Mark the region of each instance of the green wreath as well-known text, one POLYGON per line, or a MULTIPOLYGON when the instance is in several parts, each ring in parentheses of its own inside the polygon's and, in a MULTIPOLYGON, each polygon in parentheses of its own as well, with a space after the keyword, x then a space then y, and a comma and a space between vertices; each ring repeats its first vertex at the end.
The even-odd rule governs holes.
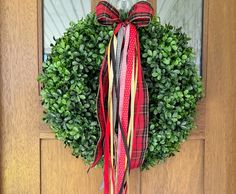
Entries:
MULTIPOLYGON (((96 18, 94 14, 90 14, 76 23, 72 23, 68 29, 61 38, 54 40, 56 41, 47 60, 43 65, 43 69, 38 81, 42 84, 41 96, 44 109, 44 121, 48 123, 58 139, 63 141, 65 145, 70 147, 74 156, 82 158, 87 163, 92 163, 97 142, 99 138, 100 130, 96 115, 96 98, 98 87, 98 77, 101 63, 109 40, 113 32, 113 27, 104 27, 97 23, 96 18)), ((143 167, 148 168, 163 160, 174 155, 179 150, 181 142, 185 141, 194 125, 194 117, 196 110, 197 101, 202 97, 202 83, 194 62, 194 55, 193 50, 188 44, 189 39, 186 34, 182 33, 180 28, 175 28, 170 25, 161 25, 158 18, 154 18, 148 27, 138 29, 140 35, 142 59, 142 65, 144 70, 145 78, 148 84, 150 99, 150 120, 148 150, 145 157, 143 167)))

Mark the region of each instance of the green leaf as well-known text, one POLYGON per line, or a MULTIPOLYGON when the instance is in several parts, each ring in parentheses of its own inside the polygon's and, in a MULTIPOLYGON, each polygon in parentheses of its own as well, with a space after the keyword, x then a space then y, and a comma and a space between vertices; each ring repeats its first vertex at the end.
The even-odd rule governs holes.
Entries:
POLYGON ((176 51, 177 49, 178 51, 178 48, 175 44, 174 46, 173 44, 172 49, 176 51))
POLYGON ((85 95, 80 95, 80 99, 85 100, 86 99, 85 95))
POLYGON ((187 55, 182 55, 182 59, 185 60, 188 58, 187 55))
POLYGON ((148 50, 148 54, 149 56, 153 56, 153 52, 150 50, 148 50))
POLYGON ((170 63, 170 59, 168 58, 164 58, 163 61, 164 64, 169 65, 170 63))
POLYGON ((147 63, 150 64, 152 64, 152 58, 150 57, 147 58, 147 63))
POLYGON ((155 125, 153 124, 152 125, 151 123, 150 128, 152 131, 155 127, 155 125))
POLYGON ((155 49, 153 52, 153 55, 151 56, 156 57, 158 53, 155 49))
POLYGON ((100 42, 99 47, 100 49, 105 48, 105 45, 101 43, 100 42))
POLYGON ((151 145, 149 149, 152 153, 154 150, 154 146, 151 145))
POLYGON ((100 50, 100 54, 104 54, 105 52, 105 48, 101 48, 100 50))
POLYGON ((157 72, 153 72, 152 75, 152 77, 157 77, 158 75, 158 73, 157 72))

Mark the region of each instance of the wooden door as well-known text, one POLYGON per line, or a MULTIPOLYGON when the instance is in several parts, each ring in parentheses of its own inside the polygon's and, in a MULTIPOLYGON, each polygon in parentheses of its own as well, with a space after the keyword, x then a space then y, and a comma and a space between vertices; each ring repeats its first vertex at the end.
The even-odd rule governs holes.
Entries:
MULTIPOLYGON (((0 193, 7 194, 87 194, 102 193, 99 189, 102 179, 102 169, 93 170, 90 174, 86 174, 86 168, 80 160, 72 157, 69 150, 64 148, 61 142, 57 141, 46 125, 41 121, 42 109, 40 105, 39 88, 36 80, 39 72, 42 60, 42 52, 41 15, 40 9, 42 5, 40 0, 0 0, 0 112, 0 193)), ((132 173, 130 184, 130 194, 187 194, 191 193, 198 194, 236 194, 236 129, 236 66, 235 62, 236 38, 236 25, 235 21, 236 15, 236 0, 205 0, 204 8, 203 72, 205 85, 205 98, 199 103, 198 120, 198 129, 193 132, 188 141, 184 143, 179 154, 174 157, 148 171, 141 172, 137 170, 132 173)))

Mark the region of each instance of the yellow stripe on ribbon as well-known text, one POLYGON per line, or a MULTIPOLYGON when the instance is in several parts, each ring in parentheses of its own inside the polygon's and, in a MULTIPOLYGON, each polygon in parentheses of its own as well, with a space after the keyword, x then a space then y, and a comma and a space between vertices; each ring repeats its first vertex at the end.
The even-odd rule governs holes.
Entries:
MULTIPOLYGON (((109 81, 108 96, 108 118, 110 122, 110 144, 111 154, 110 152, 111 160, 111 169, 110 174, 112 174, 113 164, 113 129, 114 131, 113 122, 113 109, 112 98, 113 80, 114 74, 112 65, 113 65, 111 61, 110 54, 111 39, 108 46, 108 61, 107 59, 108 67, 108 77, 109 81)), ((113 184, 110 184, 111 188, 111 194, 113 194, 113 184)), ((112 178, 110 175, 110 179, 112 178)), ((110 182, 112 183, 112 179, 110 182)))

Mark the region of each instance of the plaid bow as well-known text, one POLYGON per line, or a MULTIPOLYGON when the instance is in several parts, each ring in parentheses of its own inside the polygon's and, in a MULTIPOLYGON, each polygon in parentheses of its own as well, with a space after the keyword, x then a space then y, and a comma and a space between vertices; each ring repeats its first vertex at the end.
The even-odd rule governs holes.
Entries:
POLYGON ((154 12, 149 2, 141 1, 135 4, 128 13, 127 18, 122 22, 121 15, 118 10, 106 1, 100 1, 96 8, 96 13, 98 22, 103 25, 110 25, 117 24, 113 36, 110 41, 103 61, 101 67, 99 78, 99 89, 97 99, 97 113, 98 119, 101 129, 101 135, 97 145, 94 162, 90 167, 95 167, 104 154, 104 194, 114 193, 124 194, 127 190, 127 181, 130 170, 141 166, 144 160, 144 156, 147 148, 148 131, 149 123, 149 101, 147 84, 144 79, 141 64, 140 47, 139 36, 136 27, 142 27, 147 26, 150 22, 154 12))

